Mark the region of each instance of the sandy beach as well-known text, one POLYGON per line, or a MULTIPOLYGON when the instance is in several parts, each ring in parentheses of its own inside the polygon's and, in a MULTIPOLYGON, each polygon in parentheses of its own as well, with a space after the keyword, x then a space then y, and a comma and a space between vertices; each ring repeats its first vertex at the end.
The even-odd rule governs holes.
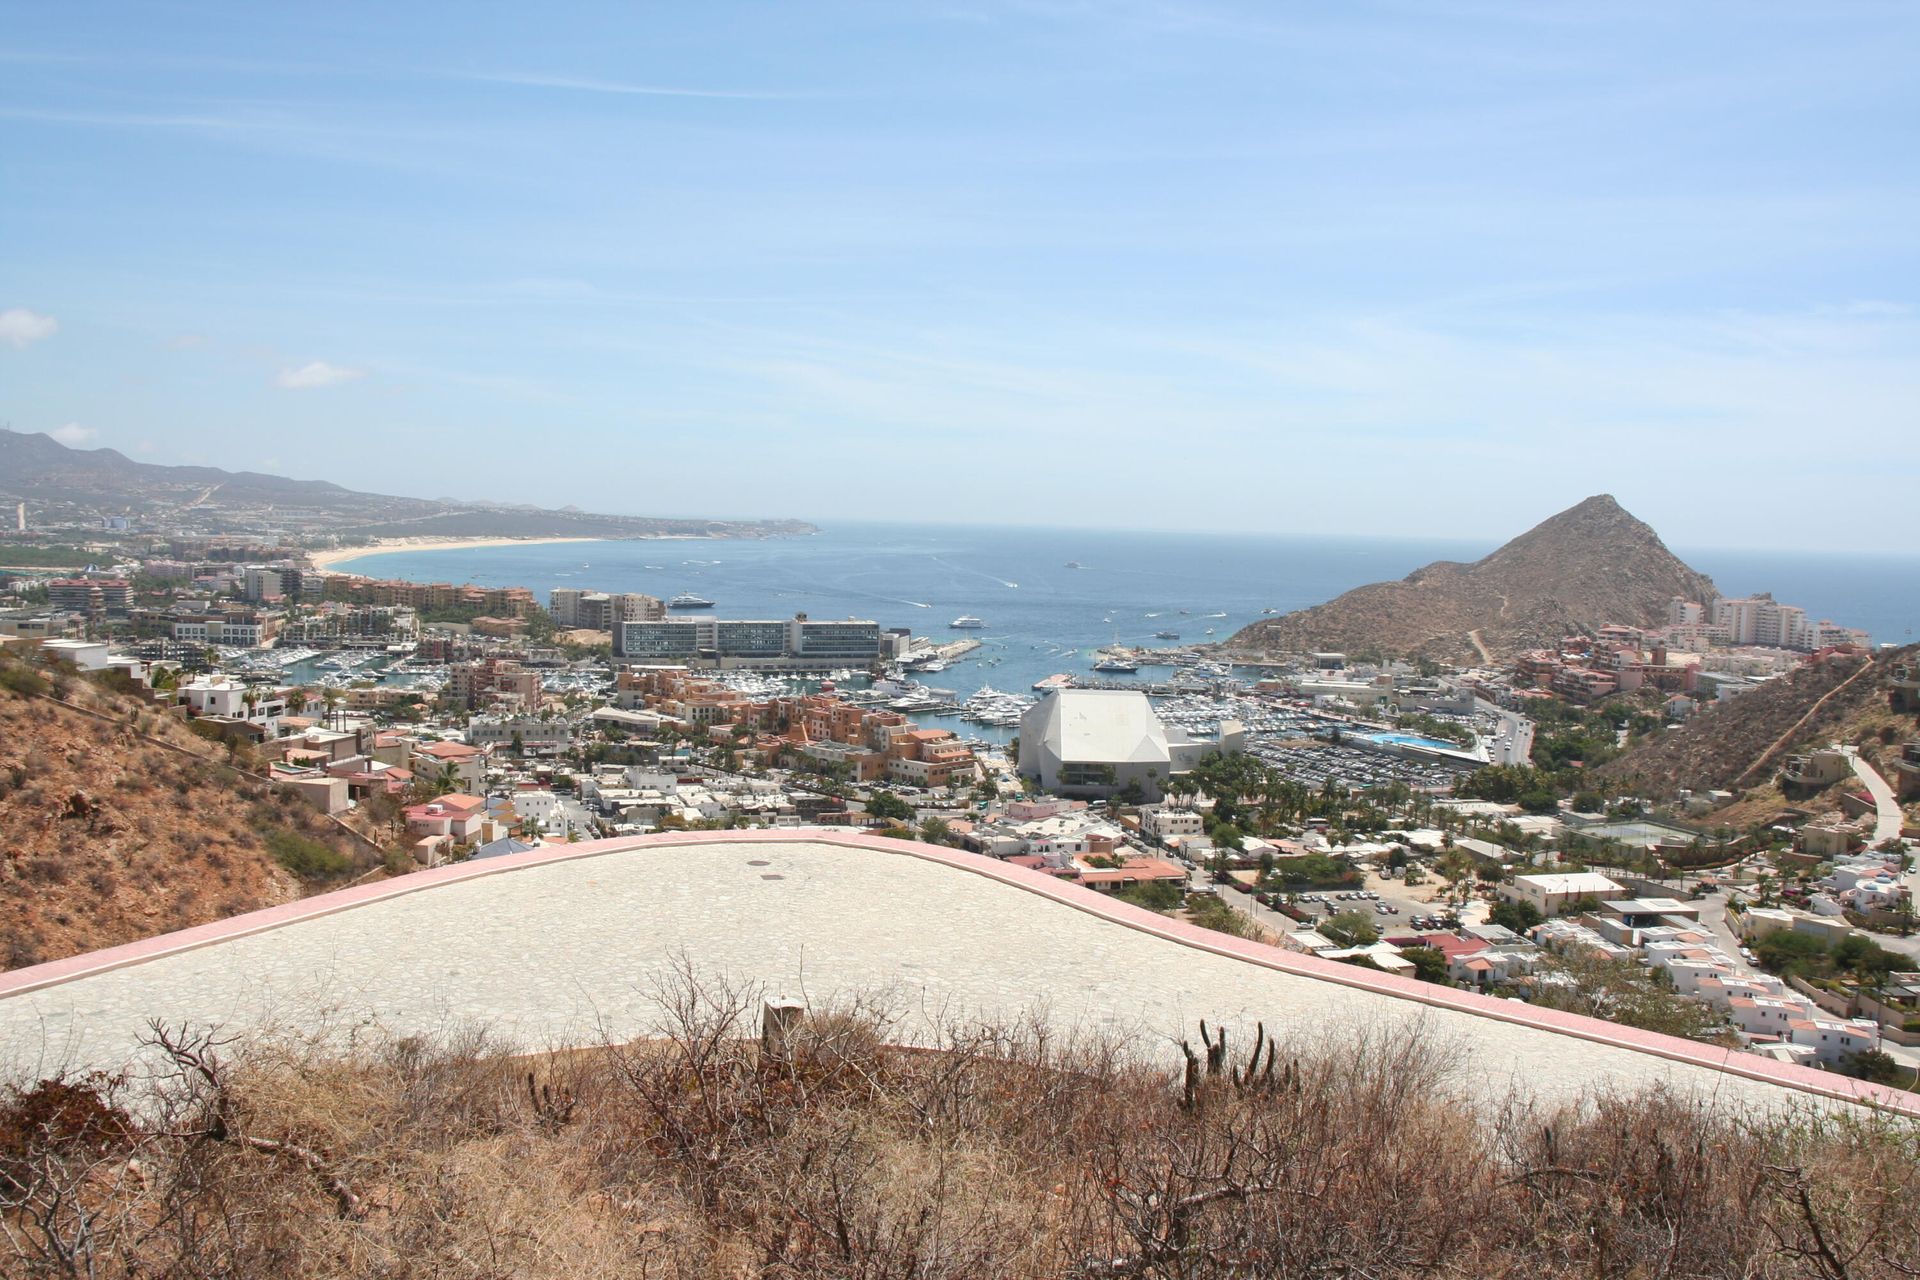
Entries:
POLYGON ((419 537, 415 538, 383 538, 366 545, 308 552, 308 558, 317 570, 330 572, 339 563, 366 557, 403 552, 423 552, 470 549, 497 546, 598 542, 606 539, 583 537, 541 537, 519 538, 506 537, 450 538, 419 537))

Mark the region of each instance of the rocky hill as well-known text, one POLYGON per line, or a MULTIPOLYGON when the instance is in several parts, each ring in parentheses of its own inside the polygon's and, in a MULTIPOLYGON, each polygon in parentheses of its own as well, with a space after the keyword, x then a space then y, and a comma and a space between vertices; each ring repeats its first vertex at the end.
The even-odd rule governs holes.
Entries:
POLYGON ((312 890, 336 887, 373 860, 349 835, 289 794, 275 794, 225 765, 226 753, 143 701, 70 674, 47 673, 0 653, 0 969, 14 968, 135 940, 295 899, 312 890), (57 691, 81 711, 41 695, 57 691))
POLYGON ((1649 526, 1627 513, 1610 495, 1598 495, 1554 516, 1472 564, 1444 561, 1427 565, 1399 581, 1364 585, 1322 605, 1249 625, 1227 641, 1230 650, 1268 652, 1349 651, 1467 663, 1506 659, 1519 651, 1609 623, 1648 625, 1663 621, 1672 596, 1704 601, 1718 598, 1713 583, 1674 556, 1649 526))
POLYGON ((295 532, 367 536, 536 536, 627 537, 671 535, 698 537, 751 537, 810 533, 815 527, 798 521, 718 521, 610 515, 497 503, 418 499, 361 492, 330 483, 208 467, 158 465, 134 461, 112 449, 71 450, 47 435, 0 431, 0 499, 63 515, 119 513, 178 516, 187 513, 218 526, 224 516, 237 527, 266 523, 295 532))
POLYGON ((1920 645, 1873 655, 1837 654, 1803 665, 1790 674, 1729 701, 1709 704, 1681 726, 1640 742, 1596 771, 1596 776, 1656 797, 1670 796, 1679 790, 1742 790, 1769 785, 1786 755, 1839 742, 1858 746, 1863 756, 1877 765, 1883 754, 1920 734, 1920 720, 1891 712, 1884 677, 1893 663, 1915 661, 1920 645))

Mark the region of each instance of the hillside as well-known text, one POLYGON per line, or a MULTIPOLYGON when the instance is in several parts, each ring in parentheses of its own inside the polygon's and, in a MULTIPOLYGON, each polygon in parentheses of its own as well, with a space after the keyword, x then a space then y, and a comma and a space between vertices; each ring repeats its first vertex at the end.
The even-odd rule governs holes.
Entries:
POLYGON ((1402 580, 1364 585, 1322 605, 1250 624, 1227 641, 1227 649, 1246 652, 1351 651, 1469 663, 1507 658, 1520 651, 1610 623, 1648 625, 1663 622, 1672 596, 1704 601, 1718 597, 1712 582, 1673 556, 1650 527, 1627 513, 1610 495, 1598 495, 1554 516, 1472 564, 1442 561, 1419 568, 1402 580))
POLYGON ((334 825, 289 795, 277 795, 224 767, 225 752, 141 701, 72 675, 52 677, 72 700, 100 718, 21 691, 48 677, 10 655, 0 655, 0 969, 13 968, 119 944, 291 900, 338 884, 368 858, 334 825), (274 849, 296 866, 303 856, 338 866, 341 872, 325 882, 305 882, 276 861, 274 849))
POLYGON ((753 537, 814 532, 813 526, 797 521, 717 521, 607 515, 497 503, 432 500, 359 492, 331 483, 198 466, 172 466, 137 462, 111 449, 73 450, 45 435, 0 431, 0 501, 25 501, 43 516, 118 513, 177 516, 188 513, 214 526, 253 524, 306 533, 333 533, 351 537, 412 536, 753 537))
POLYGON ((1914 660, 1920 645, 1873 655, 1836 655, 1800 666, 1790 674, 1729 701, 1710 703, 1679 727, 1640 742, 1596 771, 1596 776, 1634 788, 1652 796, 1669 796, 1679 790, 1740 789, 1768 786, 1783 757, 1838 741, 1859 746, 1864 757, 1877 764, 1884 751, 1920 734, 1920 722, 1891 712, 1883 676, 1893 662, 1914 660))

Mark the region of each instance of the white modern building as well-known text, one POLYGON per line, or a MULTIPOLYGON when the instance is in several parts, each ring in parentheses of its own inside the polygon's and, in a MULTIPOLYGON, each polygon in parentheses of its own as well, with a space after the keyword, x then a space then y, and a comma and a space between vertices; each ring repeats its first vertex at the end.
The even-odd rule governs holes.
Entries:
POLYGON ((1071 797, 1102 798, 1114 796, 1135 785, 1144 800, 1159 800, 1172 773, 1188 770, 1204 750, 1216 749, 1214 744, 1193 744, 1177 730, 1170 731, 1156 715, 1146 694, 1135 690, 1056 690, 1027 710, 1020 723, 1018 771, 1042 791, 1071 797))

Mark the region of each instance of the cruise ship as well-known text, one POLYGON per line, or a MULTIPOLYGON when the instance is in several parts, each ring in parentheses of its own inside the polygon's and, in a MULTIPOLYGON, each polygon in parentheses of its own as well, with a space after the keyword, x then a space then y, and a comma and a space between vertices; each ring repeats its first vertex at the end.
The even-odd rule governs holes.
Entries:
POLYGON ((984 629, 987 624, 980 618, 970 615, 962 615, 948 624, 953 629, 984 629))
POLYGON ((690 591, 683 592, 671 599, 668 603, 668 608, 679 609, 709 608, 714 607, 715 602, 690 591))

